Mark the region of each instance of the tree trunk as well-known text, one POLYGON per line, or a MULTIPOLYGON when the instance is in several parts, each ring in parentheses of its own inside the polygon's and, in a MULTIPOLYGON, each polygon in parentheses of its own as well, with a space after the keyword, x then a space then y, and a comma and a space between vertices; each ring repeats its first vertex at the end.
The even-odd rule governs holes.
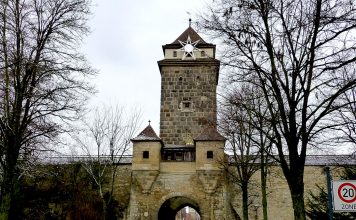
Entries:
POLYGON ((264 220, 268 220, 268 216, 267 197, 267 186, 266 188, 267 182, 267 165, 265 162, 265 158, 262 152, 261 154, 261 174, 261 186, 262 202, 263 214, 263 218, 264 220))
POLYGON ((241 183, 241 184, 243 203, 243 218, 244 220, 248 220, 249 219, 248 212, 248 183, 244 182, 241 183))
POLYGON ((305 210, 304 199, 303 192, 298 192, 300 193, 294 192, 296 193, 291 192, 292 196, 292 200, 293 204, 294 214, 295 220, 304 220, 306 219, 305 210))
POLYGON ((11 205, 11 197, 10 193, 5 193, 1 195, 0 213, 0 219, 3 220, 8 220, 9 218, 10 209, 11 205))
POLYGON ((105 220, 107 216, 107 205, 104 199, 105 198, 102 198, 103 206, 103 220, 105 220))
POLYGON ((290 170, 290 174, 291 175, 287 176, 287 180, 289 187, 291 195, 294 212, 294 219, 297 220, 305 220, 306 218, 305 210, 304 197, 304 187, 303 176, 303 172, 291 172, 290 170))
MULTIPOLYGON (((11 219, 11 205, 14 200, 14 196, 15 196, 14 190, 17 185, 16 180, 16 167, 18 156, 18 155, 17 151, 13 151, 8 149, 7 152, 5 160, 5 165, 3 168, 3 180, 1 184, 0 215, 0 219, 3 220, 11 219)), ((5 147, 9 148, 13 148, 16 149, 17 145, 17 143, 16 138, 12 137, 10 137, 11 140, 6 143, 5 147)))
POLYGON ((14 169, 7 167, 7 169, 3 172, 5 172, 4 179, 1 186, 1 198, 0 203, 1 201, 0 208, 0 219, 3 220, 12 219, 10 218, 11 214, 11 205, 14 198, 14 188, 13 188, 15 184, 14 179, 14 169))

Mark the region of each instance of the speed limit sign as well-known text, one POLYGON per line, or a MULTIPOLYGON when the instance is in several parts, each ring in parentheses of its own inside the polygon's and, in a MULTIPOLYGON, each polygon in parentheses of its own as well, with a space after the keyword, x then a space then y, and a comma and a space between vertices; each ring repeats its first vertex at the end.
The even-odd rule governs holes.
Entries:
POLYGON ((333 181, 333 189, 334 207, 334 211, 339 212, 356 212, 356 181, 352 180, 344 180, 342 181, 333 181))

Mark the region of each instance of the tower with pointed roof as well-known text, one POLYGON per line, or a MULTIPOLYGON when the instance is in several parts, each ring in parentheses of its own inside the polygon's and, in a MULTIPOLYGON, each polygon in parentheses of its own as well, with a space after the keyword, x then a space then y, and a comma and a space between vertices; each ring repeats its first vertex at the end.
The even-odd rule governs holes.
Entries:
POLYGON ((194 137, 198 136, 202 132, 202 128, 209 125, 214 126, 216 123, 216 87, 218 82, 219 72, 219 61, 215 59, 215 45, 205 42, 190 25, 176 40, 169 44, 163 45, 164 59, 158 62, 161 75, 161 98, 160 121, 160 137, 166 145, 192 145, 194 137))
POLYGON ((215 219, 231 219, 231 210, 225 207, 228 202, 229 197, 225 196, 226 190, 224 172, 221 164, 224 160, 224 150, 225 138, 216 131, 216 90, 219 74, 219 61, 215 59, 215 45, 208 43, 201 38, 193 28, 189 26, 177 39, 170 44, 163 45, 164 60, 158 61, 161 79, 160 136, 156 134, 149 124, 137 137, 133 139, 132 183, 130 197, 129 219, 135 220, 144 219, 173 220, 177 212, 185 206, 189 206, 196 210, 204 220, 215 219))

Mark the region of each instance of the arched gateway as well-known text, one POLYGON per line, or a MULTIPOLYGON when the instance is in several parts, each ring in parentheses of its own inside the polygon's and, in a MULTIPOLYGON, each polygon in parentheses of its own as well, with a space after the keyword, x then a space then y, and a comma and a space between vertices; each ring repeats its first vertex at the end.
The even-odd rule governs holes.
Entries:
POLYGON ((200 211, 199 206, 195 201, 189 198, 181 196, 177 196, 169 199, 164 202, 161 206, 158 213, 158 220, 175 220, 176 215, 178 211, 187 206, 191 207, 195 210, 201 215, 200 211))
POLYGON ((133 143, 132 178, 128 219, 133 220, 149 219, 154 220, 173 220, 176 212, 184 206, 189 205, 199 212, 202 220, 213 220, 234 219, 231 214, 229 196, 224 172, 221 165, 224 161, 224 149, 225 139, 216 131, 216 90, 219 74, 219 61, 215 59, 215 45, 207 43, 189 26, 174 42, 163 46, 164 59, 158 62, 161 75, 160 138, 149 124, 136 138, 132 139, 133 143))

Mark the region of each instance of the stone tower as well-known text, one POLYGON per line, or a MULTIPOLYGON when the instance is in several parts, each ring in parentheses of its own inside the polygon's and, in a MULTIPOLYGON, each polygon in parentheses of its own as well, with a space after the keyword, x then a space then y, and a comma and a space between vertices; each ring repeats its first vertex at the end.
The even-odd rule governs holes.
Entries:
POLYGON ((215 59, 215 45, 207 43, 195 32, 193 28, 189 27, 173 42, 163 46, 164 59, 158 62, 161 75, 161 98, 160 121, 160 137, 165 144, 184 145, 193 145, 193 138, 199 135, 204 127, 208 125, 215 125, 216 121, 216 87, 218 82, 219 72, 219 61, 215 59))
POLYGON ((207 43, 189 26, 174 42, 163 46, 164 59, 158 62, 161 75, 161 103, 160 138, 149 124, 136 138, 132 139, 133 145, 132 180, 129 209, 127 219, 134 220, 174 220, 177 212, 185 206, 190 206, 198 212, 203 220, 233 219, 227 192, 226 177, 221 164, 225 162, 224 149, 225 139, 216 130, 216 89, 219 71, 219 61, 215 59, 215 45, 207 43))

